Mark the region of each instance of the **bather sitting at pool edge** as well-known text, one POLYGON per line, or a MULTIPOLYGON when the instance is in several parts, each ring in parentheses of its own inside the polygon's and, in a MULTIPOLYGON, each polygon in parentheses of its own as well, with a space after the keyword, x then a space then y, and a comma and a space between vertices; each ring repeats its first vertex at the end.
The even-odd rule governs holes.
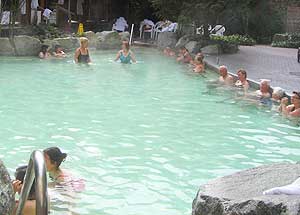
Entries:
POLYGON ((133 53, 130 49, 130 46, 128 41, 123 41, 122 44, 122 48, 117 54, 115 61, 121 60, 120 61, 120 62, 126 64, 130 64, 131 62, 131 61, 135 63, 136 63, 136 61, 135 57, 133 53))
POLYGON ((89 53, 88 44, 88 39, 85 37, 80 37, 80 47, 76 49, 75 53, 74 58, 75 63, 91 63, 91 61, 89 53))

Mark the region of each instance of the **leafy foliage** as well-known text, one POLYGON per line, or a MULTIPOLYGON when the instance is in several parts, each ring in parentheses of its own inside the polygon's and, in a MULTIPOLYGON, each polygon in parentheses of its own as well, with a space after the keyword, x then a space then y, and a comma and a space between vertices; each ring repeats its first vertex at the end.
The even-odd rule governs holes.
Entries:
POLYGON ((283 35, 286 39, 281 41, 277 40, 274 40, 271 45, 275 47, 293 48, 297 48, 300 47, 300 33, 294 33, 292 34, 287 34, 283 35))
POLYGON ((210 38, 214 41, 226 42, 234 44, 241 45, 252 46, 256 44, 256 41, 252 38, 248 36, 244 36, 236 34, 236 35, 223 36, 219 36, 211 35, 210 38))

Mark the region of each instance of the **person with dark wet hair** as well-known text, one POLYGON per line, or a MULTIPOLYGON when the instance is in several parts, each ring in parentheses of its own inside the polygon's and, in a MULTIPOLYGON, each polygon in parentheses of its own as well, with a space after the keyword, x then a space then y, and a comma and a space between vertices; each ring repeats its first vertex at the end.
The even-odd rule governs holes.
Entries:
POLYGON ((47 45, 43 45, 42 44, 41 49, 39 53, 39 58, 42 59, 46 59, 50 57, 51 57, 51 55, 48 50, 49 46, 47 45))
POLYGON ((62 46, 58 45, 55 46, 55 51, 53 52, 53 56, 57 58, 65 58, 66 56, 65 52, 63 50, 62 46))
POLYGON ((52 147, 48 148, 43 151, 46 165, 46 168, 49 173, 50 178, 57 182, 63 182, 68 175, 60 168, 61 163, 66 159, 67 155, 66 153, 61 152, 61 150, 57 147, 52 147))
MULTIPOLYGON (((36 206, 35 189, 35 179, 31 187, 27 200, 23 209, 22 215, 35 215, 36 206)), ((21 192, 22 187, 24 183, 24 180, 27 169, 27 166, 21 166, 17 168, 15 174, 15 179, 13 182, 13 184, 14 192, 20 194, 21 192)), ((16 205, 14 210, 13 215, 15 215, 18 205, 18 201, 16 201, 16 205)))

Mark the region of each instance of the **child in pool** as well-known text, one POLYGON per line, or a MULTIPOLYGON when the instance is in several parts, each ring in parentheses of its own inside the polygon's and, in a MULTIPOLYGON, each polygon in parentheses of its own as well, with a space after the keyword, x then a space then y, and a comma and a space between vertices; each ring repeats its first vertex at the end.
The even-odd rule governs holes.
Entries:
POLYGON ((130 49, 130 46, 128 41, 123 41, 122 44, 122 50, 120 50, 117 54, 115 61, 116 61, 120 59, 121 63, 127 64, 131 63, 131 61, 135 63, 136 62, 135 57, 133 53, 130 49))

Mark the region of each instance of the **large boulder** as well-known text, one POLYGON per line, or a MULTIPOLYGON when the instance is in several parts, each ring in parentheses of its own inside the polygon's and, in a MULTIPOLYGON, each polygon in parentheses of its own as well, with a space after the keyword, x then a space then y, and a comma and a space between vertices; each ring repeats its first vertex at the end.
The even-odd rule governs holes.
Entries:
POLYGON ((300 201, 299 196, 293 195, 263 195, 263 191, 274 187, 283 186, 291 183, 297 179, 300 175, 300 164, 293 164, 281 163, 279 164, 268 165, 250 169, 227 176, 213 180, 202 186, 198 192, 196 197, 193 202, 192 215, 284 215, 300 215, 300 201))
POLYGON ((96 48, 97 44, 97 37, 96 33, 93 32, 93 31, 89 31, 84 33, 85 37, 87 37, 89 41, 89 47, 93 47, 96 48))
POLYGON ((185 35, 181 37, 177 42, 175 46, 176 49, 178 49, 182 47, 186 46, 186 45, 190 40, 190 36, 189 35, 185 35))
POLYGON ((8 38, 0 38, 0 55, 7 56, 15 55, 14 54, 14 52, 12 47, 8 38))
POLYGON ((66 37, 64 38, 57 38, 52 41, 53 44, 59 44, 64 50, 69 51, 73 50, 79 47, 80 46, 79 39, 80 38, 74 37, 66 37))
POLYGON ((160 33, 159 33, 157 41, 157 45, 158 47, 163 49, 164 48, 168 47, 172 48, 176 48, 175 47, 177 41, 177 37, 176 33, 172 32, 162 32, 160 33))
POLYGON ((220 45, 216 44, 214 45, 209 45, 202 48, 201 47, 201 52, 205 54, 212 55, 222 54, 221 53, 222 50, 220 45))
POLYGON ((201 48, 201 43, 200 43, 196 41, 189 41, 185 46, 188 50, 189 52, 195 54, 199 52, 201 48))
POLYGON ((13 209, 15 205, 15 198, 13 189, 10 176, 9 175, 2 161, 0 159, 0 214, 3 215, 7 215, 11 214, 13 209))
POLYGON ((14 41, 16 48, 17 54, 20 56, 34 56, 38 55, 39 52, 41 47, 41 41, 36 38, 28 36, 24 36, 24 35, 22 36, 16 36, 14 37, 14 41))
POLYGON ((121 38, 118 32, 112 31, 102 31, 104 32, 100 32, 96 33, 97 37, 97 49, 116 49, 121 47, 122 41, 121 43, 121 38))

